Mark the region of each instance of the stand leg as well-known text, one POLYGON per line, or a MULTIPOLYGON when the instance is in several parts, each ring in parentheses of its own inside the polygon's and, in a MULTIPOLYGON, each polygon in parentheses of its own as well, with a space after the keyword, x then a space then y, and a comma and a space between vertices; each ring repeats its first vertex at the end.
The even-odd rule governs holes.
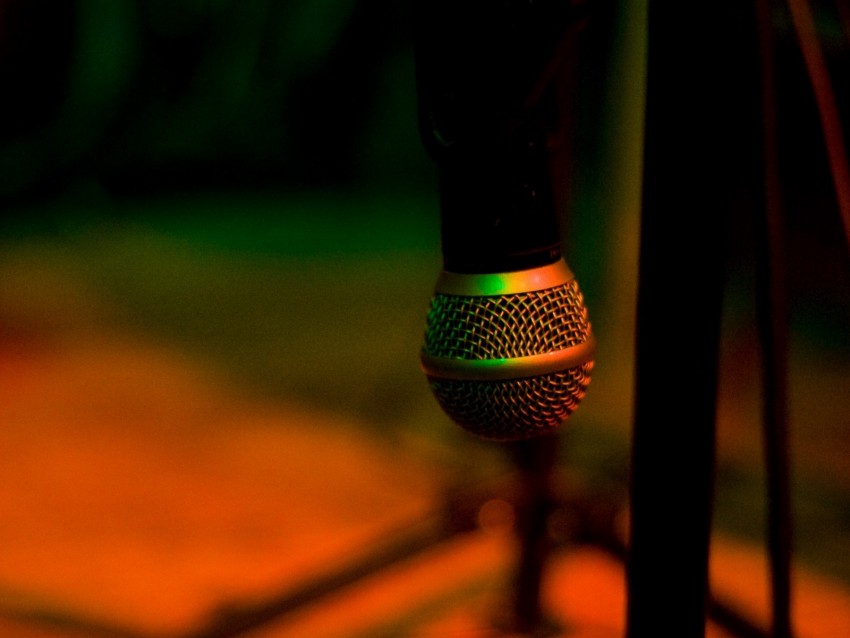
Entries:
POLYGON ((548 521, 554 506, 552 475, 557 460, 558 436, 547 436, 510 444, 509 453, 518 472, 518 496, 516 500, 516 531, 519 548, 517 566, 514 578, 512 596, 512 629, 524 635, 541 636, 553 630, 546 620, 541 599, 544 570, 551 549, 548 531, 548 521))

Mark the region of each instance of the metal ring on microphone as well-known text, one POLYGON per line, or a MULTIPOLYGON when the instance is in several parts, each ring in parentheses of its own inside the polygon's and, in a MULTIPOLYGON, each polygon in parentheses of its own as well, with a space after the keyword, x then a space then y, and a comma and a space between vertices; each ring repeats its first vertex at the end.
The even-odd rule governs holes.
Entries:
POLYGON ((591 333, 584 342, 564 349, 540 354, 513 358, 489 359, 466 359, 437 357, 422 353, 420 359, 422 369, 428 377, 469 381, 487 381, 513 379, 531 377, 572 368, 592 361, 595 350, 595 339, 591 333))
POLYGON ((554 263, 544 266, 526 270, 502 273, 493 273, 473 274, 444 271, 440 275, 436 285, 435 292, 448 295, 467 296, 496 296, 530 292, 560 286, 574 279, 574 275, 564 260, 560 259, 554 263))

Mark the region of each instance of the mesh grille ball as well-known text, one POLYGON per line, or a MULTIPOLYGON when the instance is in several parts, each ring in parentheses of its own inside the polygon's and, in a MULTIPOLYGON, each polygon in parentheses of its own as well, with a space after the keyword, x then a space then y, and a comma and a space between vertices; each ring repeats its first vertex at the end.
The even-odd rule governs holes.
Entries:
POLYGON ((571 415, 587 392, 593 366, 592 358, 561 357, 569 364, 554 370, 549 360, 576 351, 592 354, 592 332, 583 298, 575 280, 571 278, 566 282, 538 290, 497 295, 465 295, 436 293, 432 298, 427 318, 424 344, 422 350, 423 360, 444 362, 448 368, 457 367, 459 371, 445 374, 432 366, 426 373, 432 391, 441 407, 458 425, 481 437, 496 440, 521 440, 554 431, 571 415), (513 366, 520 371, 515 377, 509 373, 513 366))

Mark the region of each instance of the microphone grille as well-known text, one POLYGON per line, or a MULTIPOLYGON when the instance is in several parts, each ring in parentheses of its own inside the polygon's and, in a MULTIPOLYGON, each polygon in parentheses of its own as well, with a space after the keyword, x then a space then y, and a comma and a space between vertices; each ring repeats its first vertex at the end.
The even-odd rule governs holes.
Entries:
POLYGON ((455 422, 468 431, 483 438, 501 441, 521 440, 554 431, 571 415, 585 395, 590 381, 593 361, 569 369, 525 378, 491 381, 474 381, 430 378, 430 386, 442 408, 455 422))
POLYGON ((590 332, 588 313, 576 281, 572 280, 562 285, 542 290, 497 296, 467 296, 436 294, 432 297, 427 319, 424 352, 431 356, 458 359, 477 359, 482 360, 530 356, 560 350, 585 342, 590 332))
MULTIPOLYGON (((591 326, 582 294, 574 278, 543 289, 495 295, 434 294, 428 313, 422 353, 426 358, 465 362, 479 361, 484 365, 498 360, 535 361, 542 355, 568 351, 587 346, 593 340, 591 326)), ((444 376, 434 370, 428 373, 429 384, 442 409, 459 425, 476 435, 493 440, 521 440, 553 431, 573 412, 584 397, 590 382, 593 360, 588 357, 561 369, 535 369, 516 378, 465 378, 461 375, 444 376)))

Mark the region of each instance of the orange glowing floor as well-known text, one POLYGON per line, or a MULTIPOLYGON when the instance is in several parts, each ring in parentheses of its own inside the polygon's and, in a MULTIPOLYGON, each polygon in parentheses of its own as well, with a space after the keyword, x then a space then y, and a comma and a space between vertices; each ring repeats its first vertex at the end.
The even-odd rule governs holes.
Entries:
MULTIPOLYGON (((445 477, 420 458, 404 456, 336 416, 292 404, 257 404, 231 394, 224 383, 175 353, 100 335, 75 345, 6 345, 0 353, 0 548, 0 636, 11 638, 194 636, 226 611, 259 605, 383 546, 408 525, 421 523, 438 511, 445 477)), ((498 636, 493 624, 503 603, 514 551, 510 528, 496 522, 459 534, 253 629, 251 638, 313 638, 403 636, 452 638, 498 636)), ((572 546, 555 554, 546 579, 545 608, 564 636, 602 638, 622 636, 625 597, 622 564, 600 550, 572 546)), ((766 570, 760 552, 725 537, 713 545, 713 578, 716 591, 760 623, 766 622, 766 570)), ((795 618, 800 638, 837 638, 850 634, 850 591, 820 575, 797 570, 795 618)), ((710 626, 710 636, 725 635, 710 626)))

